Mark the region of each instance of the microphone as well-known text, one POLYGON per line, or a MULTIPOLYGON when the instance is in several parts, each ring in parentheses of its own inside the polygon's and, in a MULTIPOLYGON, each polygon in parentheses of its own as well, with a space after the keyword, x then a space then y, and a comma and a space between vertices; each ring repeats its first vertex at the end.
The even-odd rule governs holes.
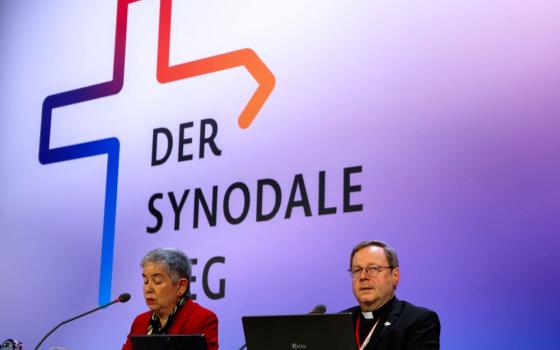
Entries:
POLYGON ((327 310, 326 306, 321 304, 317 305, 307 314, 325 314, 327 310))
POLYGON ((131 294, 129 293, 123 293, 117 298, 119 302, 124 303, 125 303, 131 299, 131 294))
POLYGON ((131 293, 122 293, 114 300, 108 303, 86 312, 71 318, 62 322, 57 325, 44 336, 37 345, 34 350, 37 350, 48 337, 49 336, 60 327, 63 325, 82 317, 109 306, 118 302, 123 303, 127 302, 131 297, 131 293))

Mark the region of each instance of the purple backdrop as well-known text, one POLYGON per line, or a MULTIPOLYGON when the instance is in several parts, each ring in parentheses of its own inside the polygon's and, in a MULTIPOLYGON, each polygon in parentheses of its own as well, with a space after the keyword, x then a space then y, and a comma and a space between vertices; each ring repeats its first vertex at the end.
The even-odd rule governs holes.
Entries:
MULTIPOLYGON (((216 311, 220 319, 220 348, 235 349, 243 343, 241 315, 302 313, 323 302, 332 313, 354 305, 347 268, 349 250, 362 239, 383 239, 399 251, 402 273, 398 297, 436 310, 441 317, 443 349, 554 349, 556 343, 560 266, 555 254, 560 248, 560 97, 560 20, 560 4, 555 1, 359 1, 173 2, 170 63, 176 64, 249 47, 255 51, 276 77, 276 86, 249 129, 239 129, 236 119, 257 86, 245 69, 237 68, 166 84, 156 82, 159 1, 142 0, 129 6, 124 86, 118 95, 54 109, 50 146, 57 147, 109 137, 120 138, 120 156, 111 295, 130 290, 134 299, 60 328, 44 345, 80 349, 120 348, 135 315, 147 309, 142 300, 139 260, 150 249, 162 246, 178 246, 197 259, 192 287, 200 303, 216 311), (169 161, 160 166, 150 166, 153 129, 165 126, 177 137, 180 123, 194 121, 192 151, 196 156, 200 120, 213 118, 220 127, 215 141, 223 153, 177 163, 177 140, 169 161), (283 189, 280 213, 267 222, 256 222, 256 183, 263 178, 274 178, 283 189), (248 217, 236 226, 224 219, 221 199, 229 185, 239 181, 249 186, 251 199, 248 217), (209 200, 213 185, 219 188, 217 225, 211 228, 205 218, 193 229, 193 191, 199 187, 209 200), (307 218, 301 207, 294 208, 290 219, 283 218, 295 174, 303 174, 313 214, 307 218), (343 168, 362 166, 350 180, 362 190, 351 195, 352 204, 363 204, 362 211, 343 213, 343 168), (213 264, 207 277, 210 290, 218 292, 220 279, 225 279, 225 297, 213 301, 203 291, 203 266, 214 256, 225 257, 225 263, 213 264), (166 192, 180 196, 186 188, 191 190, 177 232, 173 228, 173 213, 166 192), (318 215, 319 171, 326 171, 326 204, 338 208, 336 215, 318 215), (157 234, 145 233, 156 221, 148 210, 148 200, 156 192, 165 198, 156 204, 163 215, 163 225, 157 234)), ((20 338, 28 350, 56 323, 97 305, 107 157, 101 156, 43 165, 38 160, 42 102, 48 95, 111 80, 115 39, 116 0, 88 2, 62 1, 23 1, 0 3, 0 141, 2 174, 0 184, 0 244, 2 288, 0 338, 20 338)), ((241 213, 240 191, 231 197, 232 213, 241 213)))

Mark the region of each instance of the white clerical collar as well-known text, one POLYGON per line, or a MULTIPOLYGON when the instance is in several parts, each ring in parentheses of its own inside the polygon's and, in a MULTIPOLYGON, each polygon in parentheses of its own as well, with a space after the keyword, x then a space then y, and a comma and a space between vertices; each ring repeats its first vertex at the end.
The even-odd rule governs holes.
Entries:
POLYGON ((366 319, 372 319, 374 318, 373 313, 374 312, 369 311, 371 312, 362 312, 363 317, 366 319))

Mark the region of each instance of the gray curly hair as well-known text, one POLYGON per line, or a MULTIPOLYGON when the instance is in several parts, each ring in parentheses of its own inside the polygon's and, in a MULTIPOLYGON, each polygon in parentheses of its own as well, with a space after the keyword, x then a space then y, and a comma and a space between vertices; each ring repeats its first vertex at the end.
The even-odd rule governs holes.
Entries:
POLYGON ((157 248, 147 253, 142 259, 140 265, 143 269, 146 264, 151 263, 162 266, 165 268, 173 283, 175 284, 182 278, 186 278, 189 282, 184 296, 191 297, 190 288, 190 284, 192 272, 192 263, 188 256, 180 250, 175 248, 157 248))

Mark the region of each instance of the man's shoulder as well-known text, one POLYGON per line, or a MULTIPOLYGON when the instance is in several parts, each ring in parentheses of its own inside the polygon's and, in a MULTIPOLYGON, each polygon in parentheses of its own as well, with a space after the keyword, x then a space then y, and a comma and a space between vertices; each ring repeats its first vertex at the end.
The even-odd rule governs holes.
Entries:
POLYGON ((434 336, 439 339, 440 327, 440 321, 436 312, 426 307, 418 306, 406 301, 399 301, 399 305, 393 309, 392 316, 397 325, 395 326, 404 329, 416 329, 420 331, 424 330, 433 331, 434 336))
POLYGON ((416 305, 404 300, 398 300, 398 303, 400 303, 400 308, 402 313, 405 314, 421 316, 433 316, 437 317, 437 313, 434 311, 428 308, 416 305))
MULTIPOLYGON (((437 319, 438 317, 437 313, 431 309, 413 304, 407 301, 394 298, 389 312, 390 314, 403 316, 406 318, 433 318, 437 319)), ((351 313, 354 317, 359 314, 360 310, 361 310, 359 305, 345 309, 339 313, 351 313)))
MULTIPOLYGON (((390 309, 389 314, 398 317, 402 317, 406 319, 421 319, 425 318, 434 319, 438 319, 438 316, 436 312, 426 307, 418 306, 407 301, 395 298, 391 303, 392 304, 390 309)), ((351 313, 354 318, 358 315, 361 310, 359 305, 353 307, 347 308, 339 313, 351 313)))

